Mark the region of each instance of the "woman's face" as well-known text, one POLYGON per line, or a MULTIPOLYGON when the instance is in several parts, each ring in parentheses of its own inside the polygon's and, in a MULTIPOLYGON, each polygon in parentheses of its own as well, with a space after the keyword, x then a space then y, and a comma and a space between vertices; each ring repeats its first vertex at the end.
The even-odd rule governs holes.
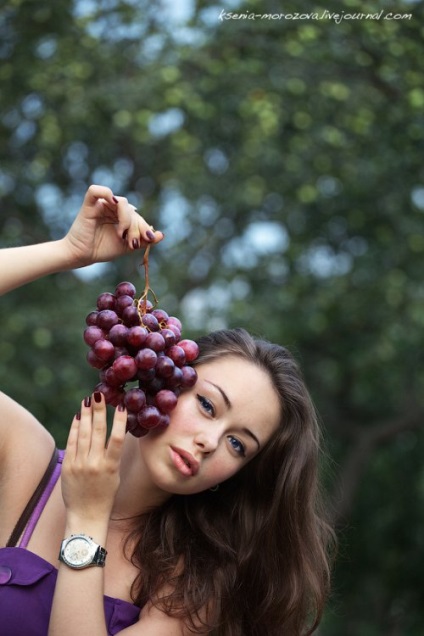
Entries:
POLYGON ((143 461, 153 483, 160 489, 168 493, 193 494, 210 488, 231 477, 259 452, 279 425, 280 407, 278 396, 267 373, 252 363, 234 355, 227 355, 219 359, 196 366, 198 380, 193 388, 181 394, 176 407, 172 413, 169 427, 163 431, 153 431, 139 440, 143 461))

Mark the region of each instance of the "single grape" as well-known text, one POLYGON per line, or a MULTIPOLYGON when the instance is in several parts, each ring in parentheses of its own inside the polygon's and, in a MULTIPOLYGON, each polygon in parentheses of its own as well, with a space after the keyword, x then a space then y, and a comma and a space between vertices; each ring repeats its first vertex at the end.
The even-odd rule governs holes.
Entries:
POLYGON ((155 309, 152 311, 152 315, 154 315, 160 324, 161 326, 165 326, 167 323, 169 317, 167 312, 161 309, 155 309))
POLYGON ((108 331, 115 325, 119 323, 119 318, 115 311, 106 309, 108 310, 101 310, 98 315, 97 322, 98 326, 107 331, 108 331))
POLYGON ((97 340, 104 338, 104 333, 100 327, 94 326, 90 326, 85 329, 83 334, 83 338, 86 344, 90 346, 93 346, 97 340))
POLYGON ((138 413, 146 404, 146 396, 143 390, 137 388, 133 388, 127 391, 124 399, 124 403, 129 412, 138 413))
POLYGON ((132 327, 128 330, 127 343, 132 347, 136 349, 140 349, 145 341, 148 334, 148 330, 144 327, 138 325, 132 327))
POLYGON ((199 348, 198 344, 194 341, 189 339, 179 340, 178 346, 184 350, 187 362, 192 362, 198 357, 199 353, 199 348))
POLYGON ((166 379, 166 387, 171 389, 174 390, 179 387, 180 387, 183 379, 183 376, 182 369, 176 366, 173 371, 173 375, 166 379))
POLYGON ((164 356, 158 357, 155 369, 157 375, 162 378, 169 378, 173 373, 175 365, 172 359, 165 355, 164 356))
POLYGON ((159 323, 156 317, 152 314, 147 313, 142 316, 141 321, 142 325, 144 325, 149 331, 154 332, 159 331, 160 328, 159 323))
POLYGON ((167 328, 173 332, 175 337, 175 343, 178 343, 181 338, 181 331, 176 325, 168 323, 167 328))
POLYGON ((91 349, 90 349, 87 354, 86 358, 89 365, 93 367, 93 368, 102 369, 107 363, 104 361, 99 359, 91 349))
POLYGON ((166 355, 170 357, 174 362, 177 366, 181 367, 185 364, 186 360, 186 356, 184 350, 178 345, 173 345, 173 346, 167 349, 166 351, 166 355))
POLYGON ((161 414, 155 406, 145 406, 138 414, 138 422, 143 428, 148 429, 155 428, 160 423, 161 419, 161 414))
POLYGON ((157 332, 152 332, 147 335, 145 342, 145 346, 149 348, 158 353, 164 351, 165 347, 165 340, 161 334, 157 332))
POLYGON ((141 324, 140 323, 140 319, 138 311, 135 306, 127 306, 122 313, 122 319, 125 325, 129 327, 141 324))
POLYGON ((175 326, 179 329, 180 333, 182 332, 182 324, 180 320, 176 317, 174 316, 170 316, 168 319, 168 326, 174 325, 175 326))
MULTIPOLYGON (((155 376, 146 386, 146 390, 150 396, 154 398, 155 394, 157 393, 164 388, 165 388, 165 379, 161 378, 156 375, 155 376)), ((150 403, 154 403, 153 401, 150 403)))
POLYGON ((122 296, 127 295, 133 298, 134 298, 136 293, 136 289, 134 285, 130 282, 125 281, 118 284, 115 290, 115 296, 118 297, 122 296))
POLYGON ((93 351, 96 356, 101 360, 105 361, 105 362, 113 358, 115 352, 115 348, 113 344, 109 341, 104 339, 99 339, 94 343, 93 347, 93 351))
POLYGON ((110 330, 108 334, 109 339, 115 346, 120 347, 126 344, 126 341, 129 329, 124 324, 120 323, 113 326, 110 330))
POLYGON ((169 426, 170 420, 170 416, 166 414, 162 413, 161 414, 161 415, 159 423, 156 429, 160 429, 159 428, 163 429, 169 426))
POLYGON ((104 369, 100 377, 101 377, 102 381, 103 381, 109 385, 115 387, 122 386, 123 382, 120 378, 118 378, 112 366, 107 368, 108 369, 104 369))
POLYGON ((115 306, 115 296, 112 294, 108 292, 103 292, 105 293, 100 294, 97 299, 97 306, 98 310, 104 310, 109 309, 113 310, 115 306))
POLYGON ((116 387, 112 387, 105 383, 99 383, 95 388, 96 391, 102 392, 105 398, 106 403, 113 406, 117 406, 122 403, 126 392, 122 389, 116 387))
POLYGON ((132 297, 128 295, 122 295, 117 298, 115 304, 115 310, 118 315, 118 316, 122 317, 122 315, 124 311, 127 307, 133 306, 133 302, 134 302, 132 297))
POLYGON ((115 347, 115 352, 114 359, 116 359, 122 356, 129 356, 130 354, 127 348, 122 346, 120 347, 115 347))
POLYGON ((145 429, 139 424, 137 414, 129 412, 127 416, 126 430, 136 437, 141 437, 147 435, 149 431, 145 429))
POLYGON ((192 367, 188 366, 183 366, 181 369, 182 375, 181 388, 190 388, 196 384, 197 378, 197 374, 196 370, 192 367))
POLYGON ((172 330, 167 328, 163 328, 160 332, 165 341, 165 347, 167 348, 172 346, 176 343, 176 339, 175 334, 172 330))
POLYGON ((135 376, 137 372, 137 366, 135 361, 133 357, 128 355, 123 355, 114 360, 112 368, 117 377, 124 382, 131 380, 135 376))
POLYGON ((157 354, 153 350, 149 349, 142 349, 135 355, 135 362, 138 369, 152 369, 155 367, 157 360, 157 354))
POLYGON ((162 413, 167 414, 169 413, 176 407, 178 399, 174 392, 168 389, 163 389, 158 392, 155 397, 155 403, 158 408, 162 413))
POLYGON ((97 325, 97 317, 99 312, 97 311, 91 311, 86 317, 86 324, 89 326, 93 326, 97 325))

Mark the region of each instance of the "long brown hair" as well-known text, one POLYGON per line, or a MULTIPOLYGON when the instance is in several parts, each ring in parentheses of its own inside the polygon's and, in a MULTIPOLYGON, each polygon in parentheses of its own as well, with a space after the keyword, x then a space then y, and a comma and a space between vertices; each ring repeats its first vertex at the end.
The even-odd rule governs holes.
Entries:
POLYGON ((333 539, 332 531, 324 520, 320 502, 318 467, 320 456, 320 434, 315 410, 294 358, 284 347, 254 338, 242 329, 216 331, 199 339, 200 355, 195 364, 202 364, 226 355, 236 355, 264 369, 271 378, 281 403, 281 424, 261 452, 233 477, 221 484, 217 492, 206 491, 190 496, 174 495, 165 504, 143 516, 132 538, 137 537, 132 560, 141 571, 133 586, 134 601, 141 605, 149 599, 170 615, 184 617, 194 633, 208 633, 217 636, 270 636, 311 634, 320 622, 330 581, 329 548, 333 539), (158 600, 157 594, 166 585, 171 592, 158 600))

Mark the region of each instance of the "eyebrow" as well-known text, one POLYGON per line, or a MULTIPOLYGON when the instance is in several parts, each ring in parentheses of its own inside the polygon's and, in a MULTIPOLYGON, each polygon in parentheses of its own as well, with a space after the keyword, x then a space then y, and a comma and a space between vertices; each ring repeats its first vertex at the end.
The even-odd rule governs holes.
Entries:
MULTIPOLYGON (((219 391, 228 409, 232 409, 232 404, 224 390, 218 385, 210 381, 205 380, 205 382, 211 385, 219 391)), ((255 434, 249 429, 244 426, 241 430, 253 439, 257 445, 260 451, 261 446, 259 441, 255 434)))
POLYGON ((206 380, 205 381, 205 382, 211 385, 219 391, 226 405, 229 410, 232 408, 232 404, 227 395, 222 388, 218 385, 210 381, 206 380))

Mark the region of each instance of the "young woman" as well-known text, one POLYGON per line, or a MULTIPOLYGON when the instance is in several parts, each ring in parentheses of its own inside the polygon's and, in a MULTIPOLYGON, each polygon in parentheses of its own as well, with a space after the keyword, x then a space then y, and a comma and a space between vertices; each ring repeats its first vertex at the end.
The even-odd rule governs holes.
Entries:
MULTIPOLYGON (((139 438, 126 433, 126 413, 122 406, 116 409, 110 436, 106 440, 106 406, 101 392, 85 398, 72 424, 65 453, 57 453, 52 436, 21 406, 1 393, 0 404, 0 624, 4 636, 107 636, 185 636, 196 633, 224 636, 298 636, 312 633, 320 621, 329 586, 328 548, 333 537, 319 510, 318 471, 320 435, 312 403, 293 359, 285 348, 252 338, 246 331, 239 329, 215 332, 199 340, 200 354, 196 361, 197 383, 181 394, 168 427, 139 438)), ((0 251, 1 293, 48 274, 114 258, 162 239, 123 197, 116 198, 107 187, 90 186, 76 220, 64 240, 0 251)))

